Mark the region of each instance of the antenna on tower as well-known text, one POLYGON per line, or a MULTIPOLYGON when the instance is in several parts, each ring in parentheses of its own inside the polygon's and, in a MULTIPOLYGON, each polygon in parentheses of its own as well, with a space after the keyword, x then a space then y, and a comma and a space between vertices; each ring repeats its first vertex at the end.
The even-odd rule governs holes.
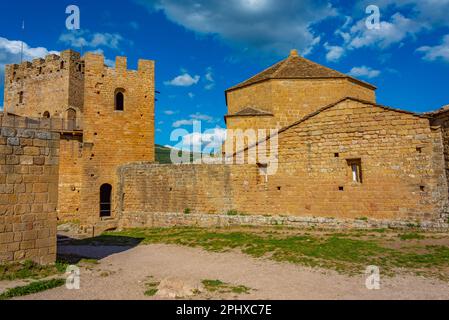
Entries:
POLYGON ((24 45, 23 36, 24 38, 25 22, 23 19, 22 24, 22 33, 21 48, 21 64, 23 61, 23 57, 24 45))

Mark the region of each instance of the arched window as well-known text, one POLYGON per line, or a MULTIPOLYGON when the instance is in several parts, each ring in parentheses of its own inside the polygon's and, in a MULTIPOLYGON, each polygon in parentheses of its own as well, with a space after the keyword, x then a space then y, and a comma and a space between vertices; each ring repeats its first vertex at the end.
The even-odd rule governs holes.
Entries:
POLYGON ((112 186, 109 184, 103 184, 100 189, 100 217, 110 217, 111 215, 111 204, 112 186))
POLYGON ((46 110, 43 114, 43 117, 47 119, 51 118, 50 117, 50 113, 47 111, 46 110))
POLYGON ((124 111, 125 98, 124 94, 124 90, 122 89, 117 89, 115 95, 115 110, 118 111, 124 111))

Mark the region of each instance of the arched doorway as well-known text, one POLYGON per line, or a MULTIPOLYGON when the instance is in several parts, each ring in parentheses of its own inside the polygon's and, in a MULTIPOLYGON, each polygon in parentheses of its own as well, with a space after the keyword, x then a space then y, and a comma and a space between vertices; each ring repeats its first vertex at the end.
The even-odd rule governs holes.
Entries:
POLYGON ((47 111, 46 110, 43 114, 43 118, 49 119, 50 117, 50 113, 47 111))
POLYGON ((112 186, 109 184, 103 184, 100 189, 100 216, 101 218, 106 217, 110 217, 111 215, 111 204, 112 186))

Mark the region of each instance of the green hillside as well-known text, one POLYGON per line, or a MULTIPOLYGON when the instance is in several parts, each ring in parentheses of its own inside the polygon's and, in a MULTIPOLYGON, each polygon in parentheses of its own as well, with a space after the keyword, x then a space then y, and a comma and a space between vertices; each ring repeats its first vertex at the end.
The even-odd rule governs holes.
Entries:
POLYGON ((171 150, 172 149, 159 145, 156 144, 155 147, 156 162, 160 163, 161 164, 171 164, 170 156, 171 150))
MULTIPOLYGON (((171 150, 170 148, 166 147, 156 144, 155 146, 156 162, 157 162, 161 164, 170 164, 172 163, 170 158, 171 150)), ((188 153, 190 156, 191 162, 193 159, 193 153, 188 153)))

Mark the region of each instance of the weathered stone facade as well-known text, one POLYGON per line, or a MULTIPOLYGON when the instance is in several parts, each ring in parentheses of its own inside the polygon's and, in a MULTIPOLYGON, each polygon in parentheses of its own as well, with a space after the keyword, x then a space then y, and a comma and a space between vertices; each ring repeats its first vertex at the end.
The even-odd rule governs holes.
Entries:
POLYGON ((138 161, 154 161, 154 106, 155 96, 154 61, 139 60, 138 70, 128 70, 126 57, 117 57, 115 68, 106 67, 102 55, 87 53, 83 58, 77 53, 69 50, 62 52, 60 56, 54 55, 17 65, 6 66, 4 111, 27 117, 40 117, 49 118, 50 126, 60 128, 61 139, 60 152, 59 193, 58 214, 59 220, 78 220, 88 233, 96 225, 111 224, 111 220, 115 220, 117 200, 114 196, 117 185, 115 172, 120 165, 138 161), (105 196, 100 195, 102 187, 110 188, 105 196), (121 102, 117 102, 117 95, 121 95, 121 102))
POLYGON ((285 127, 325 106, 346 97, 352 97, 376 103, 375 87, 371 85, 324 67, 298 56, 294 49, 289 57, 258 75, 226 91, 226 99, 229 113, 225 116, 227 128, 236 130, 259 129, 279 129, 285 127))
MULTIPOLYGON (((449 118, 447 110, 426 114, 417 114, 377 105, 374 86, 301 58, 295 51, 285 60, 227 91, 228 114, 225 118, 229 129, 278 129, 278 133, 267 138, 268 145, 278 142, 278 151, 267 164, 260 159, 248 164, 182 165, 159 165, 154 163, 154 61, 140 60, 136 71, 128 70, 126 58, 118 56, 115 69, 104 66, 104 56, 89 53, 82 57, 69 50, 58 55, 6 68, 5 109, 22 116, 49 117, 46 127, 60 134, 58 205, 59 220, 79 220, 82 230, 95 234, 110 228, 144 226, 165 226, 177 224, 222 226, 237 223, 260 225, 278 223, 296 226, 324 223, 331 226, 361 226, 367 218, 373 226, 406 226, 413 222, 431 228, 446 228, 449 186, 449 118), (265 169, 275 164, 277 169, 273 174, 264 174, 265 169), (244 216, 232 217, 237 213, 244 216)), ((233 160, 244 158, 266 141, 260 142, 247 148, 234 148, 233 160)))
POLYGON ((249 215, 258 215, 352 219, 367 217, 374 219, 398 221, 441 221, 448 198, 442 130, 430 125, 431 117, 391 109, 355 99, 348 98, 329 106, 285 129, 279 133, 278 171, 266 177, 261 175, 257 165, 190 165, 168 166, 136 164, 123 167, 120 172, 123 203, 121 208, 123 220, 128 214, 145 213, 165 213, 183 212, 187 207, 192 213, 224 214, 232 210, 249 215), (352 159, 360 159, 363 181, 354 182, 349 164, 352 159))
POLYGON ((0 139, 0 263, 13 261, 32 260, 42 264, 54 262, 56 258, 56 226, 57 222, 56 211, 58 200, 58 165, 59 133, 49 132, 46 124, 34 120, 0 113, 1 134, 0 139))
POLYGON ((263 175, 264 165, 273 165, 257 159, 251 164, 235 165, 165 166, 138 164, 125 166, 118 172, 121 178, 120 195, 121 226, 190 224, 219 226, 229 224, 228 212, 244 214, 245 223, 258 225, 270 223, 270 217, 286 217, 282 223, 297 225, 306 218, 306 224, 328 220, 328 225, 349 226, 338 221, 355 221, 360 218, 378 222, 370 225, 386 225, 382 221, 390 221, 392 225, 402 226, 417 221, 421 225, 447 227, 448 183, 448 113, 420 114, 398 110, 376 104, 375 87, 318 65, 299 57, 294 50, 289 58, 227 91, 228 114, 226 118, 228 129, 279 129, 278 133, 264 141, 235 153, 233 159, 249 163, 249 153, 266 142, 268 151, 275 136, 279 149, 276 155, 268 158, 275 162, 277 169, 273 174, 263 175), (184 211, 190 212, 192 216, 179 214, 184 211))

